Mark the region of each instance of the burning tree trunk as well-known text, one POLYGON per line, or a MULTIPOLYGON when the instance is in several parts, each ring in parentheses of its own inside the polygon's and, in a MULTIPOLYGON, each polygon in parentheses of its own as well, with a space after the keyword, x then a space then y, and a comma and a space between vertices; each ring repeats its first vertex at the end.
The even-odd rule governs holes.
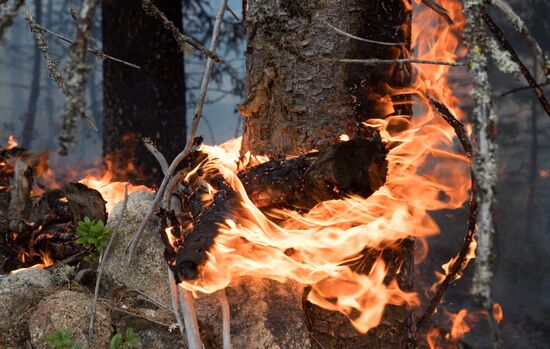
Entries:
MULTIPOLYGON (((239 109, 245 117, 243 142, 241 152, 280 158, 290 155, 298 155, 338 142, 340 135, 345 134, 352 138, 362 138, 373 134, 360 123, 369 118, 382 118, 395 114, 410 114, 410 106, 398 106, 398 102, 411 98, 407 96, 388 98, 390 89, 406 86, 410 79, 408 65, 385 65, 369 67, 331 63, 330 59, 347 58, 368 58, 391 59, 407 57, 410 41, 411 14, 409 1, 394 0, 388 1, 321 0, 306 2, 256 0, 250 4, 246 19, 248 40, 247 57, 247 85, 248 99, 239 109), (356 36, 376 40, 370 43, 362 42, 336 31, 334 27, 356 36)), ((308 314, 313 346, 330 348, 395 348, 406 348, 410 346, 413 332, 410 318, 405 308, 388 306, 381 325, 364 335, 359 334, 344 316, 304 302, 308 314)), ((385 259, 391 269, 402 268, 398 278, 401 289, 408 290, 412 287, 412 244, 406 240, 398 251, 384 251, 385 259)), ((374 260, 369 254, 365 251, 365 260, 374 260)), ((395 276, 391 272, 386 280, 395 276)))
MULTIPOLYGON (((156 161, 141 144, 141 138, 147 137, 153 140, 164 155, 170 160, 179 152, 185 143, 186 133, 185 110, 185 89, 183 59, 183 54, 171 34, 157 19, 147 15, 143 9, 140 1, 127 1, 105 0, 102 4, 102 25, 104 49, 112 55, 139 65, 141 70, 136 69, 110 61, 104 61, 104 144, 103 142, 105 160, 111 163, 115 179, 129 179, 151 185, 161 182, 162 175, 157 167, 156 161)), ((162 0, 154 2, 181 31, 182 25, 182 2, 162 0)))

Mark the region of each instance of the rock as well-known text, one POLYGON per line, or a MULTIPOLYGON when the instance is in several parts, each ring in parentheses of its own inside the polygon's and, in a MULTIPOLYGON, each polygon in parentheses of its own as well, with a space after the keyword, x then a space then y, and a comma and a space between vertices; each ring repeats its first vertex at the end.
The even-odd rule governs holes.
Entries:
MULTIPOLYGON (((232 343, 235 348, 255 348, 308 349, 310 345, 304 312, 301 307, 302 289, 292 284, 283 284, 268 280, 243 278, 226 289, 231 312, 231 323, 232 343)), ((116 282, 129 288, 138 289, 149 297, 163 303, 171 309, 170 294, 167 282, 167 270, 164 258, 164 248, 158 234, 160 222, 152 221, 145 230, 132 262, 128 265, 125 251, 132 237, 149 208, 154 198, 154 193, 141 191, 129 195, 126 214, 122 218, 122 203, 118 204, 111 213, 108 220, 108 226, 112 228, 115 235, 109 256, 106 262, 106 273, 116 282)), ((221 308, 215 295, 201 295, 195 302, 201 333, 208 348, 220 348, 222 343, 222 327, 221 308)))
POLYGON ((54 286, 52 275, 49 271, 39 268, 25 268, 6 276, 0 277, 0 292, 7 290, 17 290, 25 287, 40 288, 49 288, 54 286))
POLYGON ((145 230, 131 264, 127 264, 126 250, 141 221, 146 214, 156 194, 148 191, 138 191, 129 195, 125 213, 122 217, 123 205, 122 201, 116 205, 109 216, 107 225, 113 230, 113 242, 105 266, 105 272, 117 283, 126 287, 140 290, 149 297, 170 307, 170 303, 166 264, 164 260, 164 249, 158 233, 159 225, 158 220, 153 219, 145 230))
POLYGON ((62 330, 71 329, 75 341, 83 344, 85 348, 107 348, 112 335, 113 329, 111 325, 111 319, 108 312, 101 304, 97 304, 92 343, 88 343, 88 328, 90 316, 90 311, 91 297, 87 294, 71 291, 62 291, 49 296, 40 302, 30 318, 29 323, 29 330, 32 344, 35 349, 46 349, 50 348, 43 336, 52 334, 57 330, 62 330))
POLYGON ((30 314, 30 309, 40 301, 54 284, 51 273, 43 269, 37 268, 20 269, 17 273, 0 277, 0 348, 7 347, 18 347, 27 339, 28 333, 26 330, 28 317, 30 314))

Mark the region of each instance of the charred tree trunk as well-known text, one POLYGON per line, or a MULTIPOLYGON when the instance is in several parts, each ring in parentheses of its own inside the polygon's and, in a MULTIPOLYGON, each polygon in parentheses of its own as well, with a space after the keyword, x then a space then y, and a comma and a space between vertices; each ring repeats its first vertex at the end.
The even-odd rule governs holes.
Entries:
MULTIPOLYGON (((361 125, 367 118, 384 118, 393 114, 410 115, 411 109, 409 102, 410 96, 391 94, 391 89, 407 86, 410 82, 410 68, 406 65, 397 65, 369 67, 332 63, 327 60, 341 58, 371 58, 390 59, 408 57, 410 45, 411 5, 409 0, 369 1, 347 0, 319 0, 303 2, 266 0, 256 0, 250 3, 246 19, 248 40, 247 55, 247 100, 239 109, 245 117, 242 151, 267 155, 273 158, 283 158, 289 155, 298 155, 338 142, 338 135, 346 134, 353 138, 366 137, 372 132, 361 125), (383 45, 361 42, 335 32, 327 23, 356 36, 384 42, 404 43, 400 45, 383 45)), ((322 348, 408 348, 414 346, 414 330, 409 312, 403 307, 388 306, 381 324, 364 335, 357 332, 343 315, 322 309, 305 301, 304 307, 308 316, 313 347, 322 348)), ((412 287, 412 241, 403 241, 401 250, 383 252, 390 269, 402 268, 398 278, 401 288, 409 291, 412 287)), ((372 259, 366 251, 363 258, 372 259)))
MULTIPOLYGON (((111 164, 115 179, 129 179, 136 182, 152 185, 160 182, 162 174, 155 160, 141 143, 143 136, 153 140, 161 152, 170 160, 184 147, 186 138, 185 93, 183 54, 170 33, 158 20, 147 15, 142 8, 141 1, 102 0, 102 24, 104 50, 113 56, 140 65, 141 71, 112 61, 105 61, 103 71, 103 91, 104 111, 103 128, 104 134, 103 148, 105 161, 111 164)), ((182 25, 182 6, 180 1, 158 0, 154 3, 181 31, 182 25)))
MULTIPOLYGON (((42 55, 39 48, 35 46, 33 60, 32 79, 27 111, 25 115, 24 125, 21 138, 23 148, 30 149, 32 141, 37 111, 37 105, 40 95, 41 65, 41 61, 42 55)), ((35 0, 34 2, 35 14, 36 20, 40 23, 42 19, 42 0, 35 0)))

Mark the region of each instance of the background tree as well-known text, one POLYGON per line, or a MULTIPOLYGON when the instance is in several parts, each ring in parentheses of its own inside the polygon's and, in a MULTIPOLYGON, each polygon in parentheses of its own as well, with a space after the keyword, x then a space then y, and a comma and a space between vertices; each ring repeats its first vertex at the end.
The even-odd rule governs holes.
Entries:
MULTIPOLYGON (((104 50, 114 56, 139 65, 140 70, 113 62, 105 61, 103 68, 103 123, 104 129, 103 148, 105 161, 110 162, 115 179, 127 179, 152 185, 158 183, 161 176, 154 159, 141 144, 141 138, 147 137, 153 140, 159 149, 170 161, 181 149, 186 141, 185 104, 185 89, 183 53, 168 30, 163 26, 161 22, 145 13, 140 1, 127 1, 106 0, 102 2, 102 37, 104 50)), ((154 3, 175 24, 178 29, 182 31, 182 9, 180 1, 161 0, 154 3)))

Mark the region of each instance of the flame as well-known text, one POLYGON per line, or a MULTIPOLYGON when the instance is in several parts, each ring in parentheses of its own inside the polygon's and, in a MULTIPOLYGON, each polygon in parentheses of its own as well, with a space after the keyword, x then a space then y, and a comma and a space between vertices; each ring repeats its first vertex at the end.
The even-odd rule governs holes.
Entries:
POLYGON ((16 140, 13 135, 10 134, 8 137, 7 147, 6 145, 5 150, 10 150, 18 146, 18 142, 16 140))
POLYGON ((502 321, 503 317, 503 310, 500 304, 496 303, 492 305, 492 314, 497 324, 498 324, 502 321))
POLYGON ((126 187, 129 194, 141 190, 152 190, 144 185, 133 185, 127 182, 120 182, 112 181, 112 172, 108 170, 101 176, 93 175, 88 175, 83 179, 79 181, 81 183, 100 192, 103 198, 106 202, 106 209, 109 214, 116 204, 125 198, 126 187))
MULTIPOLYGON (((469 159, 457 152, 454 130, 432 110, 425 96, 430 95, 447 105, 460 120, 464 118, 447 80, 450 68, 446 66, 422 65, 417 67, 417 77, 411 86, 401 90, 392 90, 391 95, 382 98, 389 101, 394 95, 413 94, 414 117, 396 115, 383 119, 369 119, 366 125, 378 129, 384 142, 388 145, 388 175, 385 184, 369 198, 353 197, 321 203, 305 214, 290 210, 278 210, 271 212, 279 218, 278 223, 273 222, 252 203, 236 173, 239 169, 266 160, 253 158, 248 154, 239 159, 239 139, 233 140, 219 147, 202 147, 210 157, 203 169, 219 171, 239 196, 239 215, 227 220, 220 228, 213 247, 207 252, 208 260, 200 270, 200 277, 196 280, 182 282, 181 286, 190 291, 212 293, 229 285, 232 280, 244 275, 268 278, 282 282, 290 279, 312 288, 306 299, 316 305, 345 314, 357 330, 364 333, 379 324, 386 304, 418 306, 418 295, 400 289, 396 281, 384 282, 388 272, 387 267, 382 257, 378 257, 367 274, 354 272, 349 265, 356 263, 364 249, 379 251, 389 248, 398 248, 401 241, 411 237, 424 239, 440 232, 429 211, 460 208, 467 199, 470 186, 469 159)), ((464 23, 460 1, 443 1, 455 22, 451 27, 435 13, 415 0, 413 27, 413 45, 417 59, 454 61, 464 52, 459 46, 460 30, 464 23)), ((453 335, 467 330, 458 323, 453 335)))
POLYGON ((40 255, 43 262, 43 264, 42 262, 43 267, 47 267, 53 265, 55 261, 51 258, 47 252, 41 252, 40 255))
POLYGON ((541 169, 539 172, 540 177, 542 178, 546 178, 550 176, 550 171, 547 169, 541 169))
POLYGON ((465 309, 461 309, 458 313, 451 316, 452 324, 450 335, 451 339, 456 341, 462 338, 467 333, 470 331, 470 326, 466 322, 466 316, 468 315, 468 311, 465 309))

